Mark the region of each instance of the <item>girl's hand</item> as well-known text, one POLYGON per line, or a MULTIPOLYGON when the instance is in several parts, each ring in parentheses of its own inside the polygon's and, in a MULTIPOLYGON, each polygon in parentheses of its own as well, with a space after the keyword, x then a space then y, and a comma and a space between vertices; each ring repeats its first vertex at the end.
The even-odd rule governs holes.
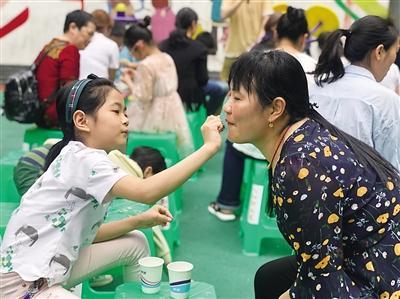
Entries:
POLYGON ((160 225, 166 226, 167 224, 173 220, 173 217, 169 211, 164 207, 160 205, 154 205, 154 206, 145 212, 139 215, 137 215, 141 217, 141 226, 146 228, 155 226, 160 225))
POLYGON ((131 69, 127 68, 125 68, 122 73, 121 76, 121 81, 129 86, 131 84, 133 84, 133 80, 135 73, 135 71, 131 69))
POLYGON ((202 133, 204 142, 204 145, 210 148, 213 152, 217 152, 219 149, 221 145, 221 137, 220 133, 223 131, 224 127, 221 121, 219 116, 215 116, 211 115, 212 116, 208 116, 201 128, 202 133))

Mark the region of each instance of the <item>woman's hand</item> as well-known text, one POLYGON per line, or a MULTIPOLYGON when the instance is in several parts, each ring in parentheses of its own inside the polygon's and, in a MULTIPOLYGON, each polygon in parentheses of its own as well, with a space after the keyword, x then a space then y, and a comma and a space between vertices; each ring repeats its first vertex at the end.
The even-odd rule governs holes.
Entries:
POLYGON ((217 152, 219 149, 221 145, 221 134, 219 134, 223 131, 224 127, 221 121, 219 116, 215 116, 211 115, 212 116, 208 116, 201 128, 201 130, 204 142, 204 145, 210 148, 213 152, 217 152))
POLYGON ((144 228, 160 225, 166 226, 167 224, 173 220, 173 217, 169 211, 164 207, 160 205, 154 205, 154 206, 145 212, 137 216, 139 216, 141 220, 141 227, 146 227, 144 228))

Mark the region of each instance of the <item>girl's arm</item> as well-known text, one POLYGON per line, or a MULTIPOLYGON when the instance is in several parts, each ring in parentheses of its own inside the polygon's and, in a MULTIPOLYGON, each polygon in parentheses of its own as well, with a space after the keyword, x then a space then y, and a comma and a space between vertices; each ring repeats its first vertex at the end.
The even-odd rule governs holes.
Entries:
POLYGON ((198 150, 183 160, 171 167, 144 180, 133 176, 126 176, 117 181, 111 190, 112 194, 117 197, 120 197, 148 204, 152 204, 161 198, 167 195, 176 189, 181 185, 210 158, 217 152, 221 144, 221 139, 220 132, 223 126, 218 116, 209 116, 202 127, 202 132, 204 140, 204 145, 198 150))
POLYGON ((106 241, 117 238, 127 233, 136 229, 143 228, 151 227, 159 225, 165 225, 170 222, 171 222, 173 218, 169 211, 165 207, 158 205, 152 206, 152 208, 141 214, 129 217, 122 220, 112 222, 101 225, 93 242, 94 243, 106 241))

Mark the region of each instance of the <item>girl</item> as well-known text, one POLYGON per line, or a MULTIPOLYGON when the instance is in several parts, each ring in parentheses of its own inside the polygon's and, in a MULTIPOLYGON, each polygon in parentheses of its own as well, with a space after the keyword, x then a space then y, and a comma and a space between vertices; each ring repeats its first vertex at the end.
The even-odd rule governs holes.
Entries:
POLYGON ((268 52, 252 52, 242 55, 232 67, 229 78, 231 88, 229 101, 224 106, 228 128, 228 138, 233 142, 254 144, 263 154, 270 163, 269 169, 271 188, 270 213, 273 203, 279 229, 295 252, 295 256, 268 263, 259 269, 255 278, 255 290, 257 298, 283 298, 381 298, 398 296, 400 289, 397 281, 400 276, 400 177, 394 167, 369 146, 336 128, 315 111, 309 100, 306 76, 299 62, 287 53, 277 50, 268 52))
POLYGON ((75 298, 72 294, 60 286, 69 288, 107 269, 124 264, 124 280, 138 280, 138 259, 149 254, 148 245, 142 233, 132 230, 142 227, 149 227, 160 224, 166 224, 172 220, 171 214, 164 208, 157 206, 143 214, 123 220, 98 226, 103 220, 109 204, 114 197, 120 197, 148 204, 152 204, 178 187, 218 150, 221 142, 219 132, 223 126, 217 117, 209 117, 203 126, 204 146, 187 158, 174 166, 145 180, 126 174, 108 159, 107 153, 115 148, 121 150, 125 148, 129 122, 125 114, 123 98, 111 81, 93 76, 61 89, 57 101, 57 111, 65 137, 51 149, 46 159, 45 173, 39 178, 23 197, 19 208, 15 210, 7 226, 1 250, 0 298, 7 298, 61 298, 75 298), (16 233, 20 228, 31 226, 23 232, 37 231, 37 237, 15 239, 16 233), (51 217, 45 215, 58 215, 63 217, 62 225, 54 224, 51 217))
POLYGON ((310 91, 311 101, 317 103, 319 107, 318 111, 331 122, 348 133, 375 148, 382 156, 393 164, 396 168, 400 170, 400 100, 397 94, 378 83, 382 80, 395 60, 399 47, 399 40, 398 33, 392 23, 377 16, 366 16, 354 22, 348 30, 339 29, 331 33, 320 56, 314 74, 315 81, 318 86, 313 86, 310 91), (341 52, 350 63, 345 69, 341 57, 341 52), (344 50, 341 41, 344 36, 344 50))
POLYGON ((140 61, 136 71, 127 70, 120 79, 127 84, 133 96, 133 101, 128 108, 127 113, 130 123, 129 129, 134 131, 151 132, 160 132, 171 131, 177 133, 178 149, 182 157, 185 156, 193 151, 193 143, 189 126, 186 117, 182 101, 177 92, 178 84, 176 68, 173 59, 167 54, 161 52, 153 42, 151 33, 147 28, 150 22, 150 18, 146 17, 143 22, 137 25, 133 25, 125 32, 124 42, 127 47, 135 58, 140 61))

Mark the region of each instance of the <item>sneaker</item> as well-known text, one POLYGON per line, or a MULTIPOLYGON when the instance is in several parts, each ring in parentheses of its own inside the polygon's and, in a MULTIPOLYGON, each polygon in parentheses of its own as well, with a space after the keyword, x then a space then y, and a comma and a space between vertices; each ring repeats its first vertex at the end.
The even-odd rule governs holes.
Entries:
POLYGON ((211 202, 208 206, 208 211, 212 214, 216 216, 219 220, 224 221, 232 221, 236 219, 236 215, 232 211, 224 209, 220 209, 222 208, 215 202, 211 202))
POLYGON ((106 275, 101 275, 94 277, 90 279, 90 286, 93 287, 101 287, 110 284, 113 280, 113 276, 108 274, 104 274, 106 275))

